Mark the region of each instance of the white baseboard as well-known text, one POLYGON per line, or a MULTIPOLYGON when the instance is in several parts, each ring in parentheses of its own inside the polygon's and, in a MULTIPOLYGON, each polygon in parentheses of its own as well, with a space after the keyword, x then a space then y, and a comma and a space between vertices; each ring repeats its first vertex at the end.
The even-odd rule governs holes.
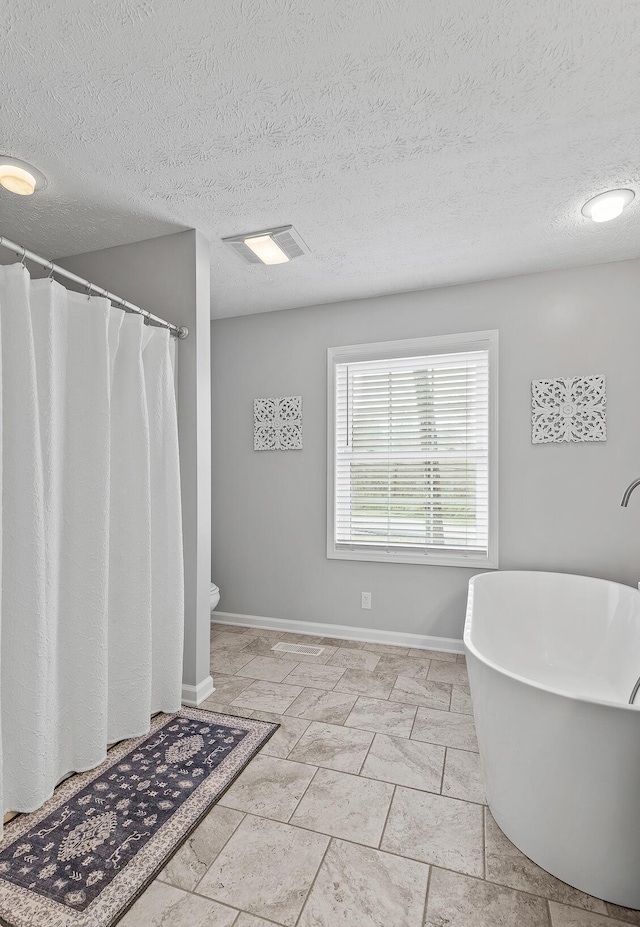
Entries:
POLYGON ((383 630, 314 622, 299 621, 238 614, 219 611, 215 611, 211 613, 211 623, 221 623, 252 628, 291 632, 296 634, 338 638, 384 644, 457 653, 465 653, 462 639, 448 638, 404 632, 383 630))
POLYGON ((182 704, 188 707, 196 707, 212 695, 215 690, 212 677, 208 676, 196 686, 182 684, 182 704))

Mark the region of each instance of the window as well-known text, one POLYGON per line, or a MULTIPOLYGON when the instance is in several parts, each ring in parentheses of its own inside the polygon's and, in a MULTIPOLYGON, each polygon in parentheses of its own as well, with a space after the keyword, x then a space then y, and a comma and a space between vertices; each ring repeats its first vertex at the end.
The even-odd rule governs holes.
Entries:
POLYGON ((328 557, 332 558, 497 568, 497 435, 496 396, 497 332, 491 331, 329 349, 328 557))

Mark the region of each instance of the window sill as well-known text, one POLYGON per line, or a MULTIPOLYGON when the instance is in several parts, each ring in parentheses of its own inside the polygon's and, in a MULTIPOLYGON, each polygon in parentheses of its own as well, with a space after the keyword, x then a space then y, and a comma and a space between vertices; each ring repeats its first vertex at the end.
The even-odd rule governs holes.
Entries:
POLYGON ((473 554, 458 554, 424 553, 380 550, 356 548, 340 548, 330 547, 327 551, 327 559, 333 559, 372 562, 412 564, 417 564, 425 566, 444 566, 468 569, 498 569, 498 557, 473 554))

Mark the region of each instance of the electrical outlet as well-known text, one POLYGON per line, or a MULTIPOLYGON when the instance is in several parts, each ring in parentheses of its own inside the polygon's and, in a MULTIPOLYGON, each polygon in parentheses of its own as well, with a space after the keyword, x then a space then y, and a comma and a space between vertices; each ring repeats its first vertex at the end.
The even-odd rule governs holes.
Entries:
POLYGON ((361 609, 371 609, 372 605, 371 606, 372 597, 370 592, 361 592, 361 609))

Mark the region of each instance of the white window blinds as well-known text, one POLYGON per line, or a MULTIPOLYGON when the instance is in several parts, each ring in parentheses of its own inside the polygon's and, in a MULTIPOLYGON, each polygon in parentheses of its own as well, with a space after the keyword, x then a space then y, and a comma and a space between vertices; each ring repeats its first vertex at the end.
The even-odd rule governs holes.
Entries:
POLYGON ((334 404, 333 545, 335 557, 346 551, 362 559, 373 559, 366 554, 377 553, 376 559, 435 559, 439 562, 489 563, 492 545, 491 503, 490 376, 491 345, 482 343, 444 352, 359 360, 357 353, 351 358, 337 358, 334 367, 334 404))

